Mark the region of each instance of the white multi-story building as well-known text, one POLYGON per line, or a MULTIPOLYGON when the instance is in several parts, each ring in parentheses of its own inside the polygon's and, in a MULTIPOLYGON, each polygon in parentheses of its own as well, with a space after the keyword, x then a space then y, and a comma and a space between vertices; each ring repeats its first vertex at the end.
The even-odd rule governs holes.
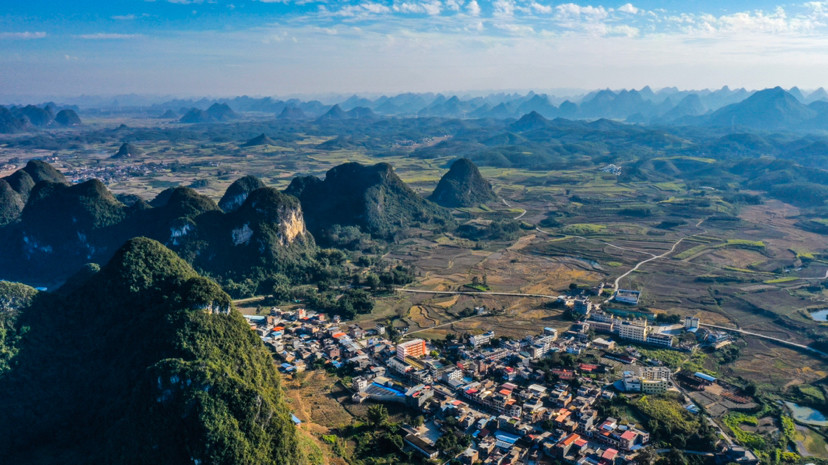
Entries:
POLYGON ((462 381, 463 377, 463 373, 460 369, 456 369, 445 372, 442 376, 445 382, 458 381, 462 381))
POLYGON ((494 331, 489 331, 480 335, 471 336, 469 340, 471 345, 476 348, 483 345, 488 344, 494 337, 494 331))
POLYGON ((625 321, 615 327, 618 332, 619 337, 639 342, 646 342, 649 328, 646 320, 633 320, 629 322, 625 321))
POLYGON ((686 330, 691 331, 695 329, 698 329, 700 324, 700 319, 697 317, 695 317, 688 316, 685 318, 685 322, 684 326, 686 330))
POLYGON ((673 343, 673 338, 670 334, 656 333, 647 334, 646 341, 648 344, 670 348, 672 347, 673 343))
POLYGON ((624 372, 622 382, 625 390, 629 392, 641 392, 647 394, 660 394, 665 392, 671 386, 670 379, 673 371, 666 367, 642 367, 637 373, 632 371, 624 372))

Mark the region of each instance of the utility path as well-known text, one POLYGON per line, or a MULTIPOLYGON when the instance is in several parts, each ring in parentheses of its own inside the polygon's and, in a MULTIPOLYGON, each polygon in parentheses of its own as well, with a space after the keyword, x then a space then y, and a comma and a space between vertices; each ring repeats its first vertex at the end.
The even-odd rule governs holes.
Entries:
POLYGON ((740 334, 756 337, 772 341, 819 355, 823 357, 828 357, 826 353, 810 347, 806 345, 798 343, 788 340, 744 330, 737 328, 714 325, 710 324, 700 323, 700 326, 708 327, 721 330, 739 333, 740 334))

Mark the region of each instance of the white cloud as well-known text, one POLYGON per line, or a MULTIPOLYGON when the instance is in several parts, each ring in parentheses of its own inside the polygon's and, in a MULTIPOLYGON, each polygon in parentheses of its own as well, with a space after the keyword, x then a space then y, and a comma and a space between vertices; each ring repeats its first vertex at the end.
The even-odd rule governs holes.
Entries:
POLYGON ((628 38, 638 37, 640 34, 640 29, 627 25, 618 25, 607 28, 607 35, 621 36, 630 37, 628 38))
POLYGON ((480 15, 481 13, 481 9, 477 1, 475 0, 471 0, 466 6, 467 12, 472 16, 476 17, 480 15))
POLYGON ((511 33, 517 35, 530 35, 534 33, 534 30, 531 26, 514 24, 513 23, 499 24, 496 23, 495 26, 497 28, 511 33))
POLYGON ((46 32, 39 31, 33 32, 26 31, 24 32, 0 32, 0 39, 21 39, 25 40, 30 39, 39 39, 44 38, 47 36, 46 32))
POLYGON ((439 0, 434 0, 420 3, 405 2, 393 6, 393 10, 396 12, 407 13, 423 13, 431 16, 435 16, 440 14, 442 10, 442 5, 439 0))
POLYGON ((471 32, 472 31, 481 32, 484 30, 484 26, 482 22, 483 21, 477 21, 465 27, 464 30, 467 31, 471 32))
POLYGON ((601 6, 596 7, 590 6, 582 6, 572 3, 558 5, 556 8, 558 15, 567 18, 576 18, 581 17, 588 20, 598 20, 607 18, 608 14, 607 10, 601 6))
POLYGON ((134 39, 142 36, 135 34, 107 33, 99 32, 101 33, 83 34, 76 36, 76 37, 87 40, 119 40, 134 39))
POLYGON ((631 14, 637 14, 640 10, 631 4, 631 3, 627 3, 618 8, 618 11, 631 14))
POLYGON ((391 9, 383 4, 370 2, 366 2, 356 5, 349 5, 333 13, 336 15, 348 17, 362 17, 372 15, 377 15, 390 13, 391 9))
POLYGON ((548 5, 543 5, 533 1, 530 5, 530 8, 537 13, 544 14, 549 14, 553 11, 553 7, 548 5))
POLYGON ((114 20, 118 20, 127 21, 134 20, 138 17, 137 16, 133 14, 130 14, 126 15, 115 15, 110 18, 114 20))
POLYGON ((445 6, 447 10, 454 11, 460 11, 462 4, 462 0, 446 0, 445 2, 445 6))
POLYGON ((494 14, 495 16, 508 17, 514 16, 515 4, 513 0, 496 0, 493 2, 494 14))

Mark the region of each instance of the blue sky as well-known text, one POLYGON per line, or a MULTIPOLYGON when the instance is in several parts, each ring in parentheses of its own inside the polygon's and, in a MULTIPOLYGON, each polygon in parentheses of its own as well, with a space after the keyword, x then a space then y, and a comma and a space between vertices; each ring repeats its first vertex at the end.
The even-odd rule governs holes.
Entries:
POLYGON ((828 84, 828 2, 777 3, 761 1, 623 1, 561 2, 541 0, 272 0, 38 1, 4 0, 0 15, 0 91, 2 95, 38 96, 107 95, 128 93, 183 96, 276 95, 327 93, 390 93, 410 91, 544 90, 566 88, 628 88, 676 86, 683 88, 795 86, 814 88, 828 84))

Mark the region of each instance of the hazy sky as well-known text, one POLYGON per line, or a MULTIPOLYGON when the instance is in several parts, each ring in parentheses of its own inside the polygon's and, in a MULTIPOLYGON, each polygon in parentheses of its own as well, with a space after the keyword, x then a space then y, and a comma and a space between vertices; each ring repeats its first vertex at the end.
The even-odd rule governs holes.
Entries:
POLYGON ((783 3, 726 0, 559 2, 544 0, 255 0, 131 0, 3 0, 0 9, 0 95, 152 94, 207 95, 286 95, 294 93, 440 91, 519 89, 655 87, 676 86, 680 88, 798 86, 808 89, 828 85, 828 2, 783 3))

